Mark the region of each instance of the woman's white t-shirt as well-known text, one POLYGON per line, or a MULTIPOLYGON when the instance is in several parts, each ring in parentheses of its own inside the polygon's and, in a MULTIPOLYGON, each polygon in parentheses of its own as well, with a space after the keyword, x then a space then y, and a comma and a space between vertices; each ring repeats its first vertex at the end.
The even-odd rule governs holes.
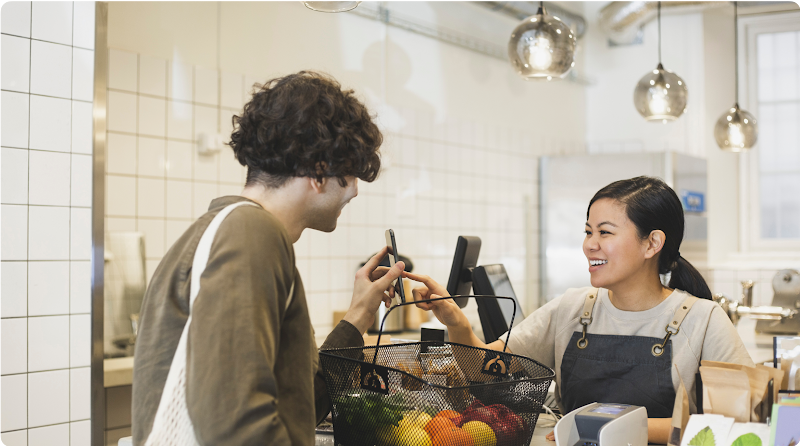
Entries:
MULTIPOLYGON (((679 333, 671 337, 672 347, 672 381, 677 393, 681 378, 688 392, 691 410, 696 411, 694 384, 700 361, 705 360, 720 361, 754 366, 734 326, 719 305, 710 300, 699 299, 690 310, 680 327, 679 333)), ((537 310, 512 329, 508 345, 510 352, 534 359, 554 369, 556 373, 556 398, 560 407, 561 365, 564 352, 574 332, 581 332, 580 317, 587 294, 596 288, 586 287, 569 289, 562 295, 549 302, 537 310)), ((635 336, 665 338, 665 330, 677 308, 689 295, 678 289, 656 307, 643 311, 623 311, 615 307, 609 299, 608 290, 600 288, 598 301, 593 310, 593 319, 586 332, 592 334, 635 336)), ((506 333, 499 338, 505 342, 506 333)))

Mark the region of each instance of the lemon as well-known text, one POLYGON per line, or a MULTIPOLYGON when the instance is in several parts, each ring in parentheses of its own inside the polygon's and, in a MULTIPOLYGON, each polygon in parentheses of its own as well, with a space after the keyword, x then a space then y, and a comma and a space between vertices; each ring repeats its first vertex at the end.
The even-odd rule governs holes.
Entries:
POLYGON ((413 410, 404 413, 403 419, 399 423, 399 427, 417 427, 423 429, 432 418, 429 414, 418 410, 413 410))
POLYGON ((496 446, 496 437, 493 431, 486 423, 479 421, 471 421, 466 423, 462 427, 462 429, 471 435, 474 441, 475 446, 496 446))
POLYGON ((396 446, 432 446, 431 440, 428 434, 422 428, 414 426, 405 426, 401 425, 396 430, 398 437, 396 446))

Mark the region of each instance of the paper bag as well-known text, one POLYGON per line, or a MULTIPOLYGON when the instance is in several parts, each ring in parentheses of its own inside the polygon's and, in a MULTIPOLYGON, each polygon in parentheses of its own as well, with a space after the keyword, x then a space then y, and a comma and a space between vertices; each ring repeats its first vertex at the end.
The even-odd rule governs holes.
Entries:
POLYGON ((717 414, 733 418, 738 422, 749 422, 751 412, 751 395, 748 375, 744 371, 727 368, 700 366, 700 371, 703 382, 703 409, 705 414, 717 414))
POLYGON ((679 446, 684 432, 690 417, 689 398, 684 383, 678 374, 680 381, 679 388, 677 392, 672 416, 670 433, 669 437, 668 446, 679 446))

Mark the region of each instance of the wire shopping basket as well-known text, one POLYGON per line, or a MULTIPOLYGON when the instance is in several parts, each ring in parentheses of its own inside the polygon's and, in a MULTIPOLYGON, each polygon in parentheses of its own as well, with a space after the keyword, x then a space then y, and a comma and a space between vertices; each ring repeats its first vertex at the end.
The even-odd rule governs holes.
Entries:
MULTIPOLYGON (((408 302, 392 306, 384 317, 376 346, 329 349, 320 352, 320 361, 331 401, 335 443, 339 446, 528 446, 542 406, 555 373, 552 369, 532 359, 506 352, 479 348, 451 342, 421 342, 380 345, 383 324, 390 312, 400 306, 416 303, 408 302)), ((459 297, 505 299, 514 302, 511 326, 516 312, 516 303, 511 298, 495 296, 454 296, 459 297)), ((429 301, 452 299, 447 297, 429 301)))

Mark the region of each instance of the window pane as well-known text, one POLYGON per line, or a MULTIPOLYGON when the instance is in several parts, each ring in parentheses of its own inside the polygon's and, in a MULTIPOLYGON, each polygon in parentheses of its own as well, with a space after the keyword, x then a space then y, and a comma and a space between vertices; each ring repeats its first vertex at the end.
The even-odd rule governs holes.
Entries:
POLYGON ((762 175, 760 183, 761 219, 761 237, 766 238, 800 238, 800 198, 800 173, 787 173, 783 174, 762 175))
POLYGON ((759 138, 758 142, 760 222, 761 237, 773 239, 800 238, 800 125, 800 32, 762 34, 757 37, 758 85, 758 110, 759 138))

